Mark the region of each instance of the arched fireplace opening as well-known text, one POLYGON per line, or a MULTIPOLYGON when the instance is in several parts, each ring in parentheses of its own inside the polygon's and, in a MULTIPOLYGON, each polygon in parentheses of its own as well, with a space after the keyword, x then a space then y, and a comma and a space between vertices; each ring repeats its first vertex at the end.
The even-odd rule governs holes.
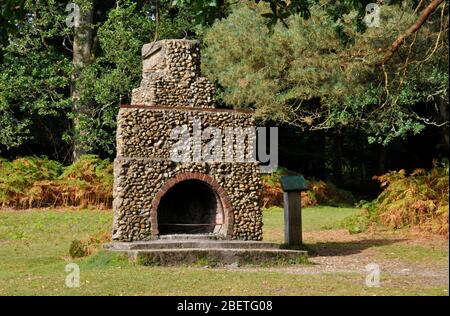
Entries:
POLYGON ((221 231, 223 209, 219 198, 217 194, 208 183, 195 179, 188 179, 180 182, 176 184, 167 191, 161 199, 157 209, 158 227, 159 235, 178 234, 200 234, 217 233, 221 231))

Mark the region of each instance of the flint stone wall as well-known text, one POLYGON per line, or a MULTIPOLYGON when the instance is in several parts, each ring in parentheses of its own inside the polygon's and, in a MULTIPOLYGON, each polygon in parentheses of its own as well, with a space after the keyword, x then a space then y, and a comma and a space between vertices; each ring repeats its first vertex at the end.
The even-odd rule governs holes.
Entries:
POLYGON ((223 131, 228 127, 253 127, 253 120, 250 114, 232 111, 206 110, 199 112, 182 109, 134 108, 121 108, 118 117, 117 148, 118 156, 115 161, 114 208, 115 212, 114 216, 113 239, 120 241, 150 240, 157 237, 157 210, 153 207, 158 194, 164 185, 179 175, 202 174, 212 178, 218 185, 215 189, 220 193, 225 205, 224 210, 225 221, 228 227, 223 237, 230 239, 255 240, 262 240, 262 221, 261 204, 262 184, 259 175, 259 166, 257 162, 175 162, 170 159, 170 149, 173 142, 170 138, 170 130, 184 124, 191 126, 194 117, 200 118, 203 126, 215 126, 223 131))
MULTIPOLYGON (((225 132, 227 128, 244 134, 238 136, 245 136, 242 142, 244 153, 252 153, 253 145, 249 140, 245 132, 250 130, 254 130, 254 120, 248 112, 240 111, 185 109, 181 108, 173 109, 167 108, 154 107, 150 108, 121 108, 118 115, 117 144, 117 155, 120 157, 154 157, 170 159, 173 146, 179 140, 176 138, 171 139, 171 133, 174 128, 179 128, 184 125, 189 129, 189 134, 193 137, 193 126, 194 120, 200 121, 202 130, 212 127, 220 130, 222 137, 222 147, 226 146, 225 132)), ((233 150, 236 151, 236 147, 242 144, 234 139, 234 145, 233 150)), ((212 138, 201 140, 204 147, 212 138)), ((249 154, 244 157, 250 159, 249 154)))

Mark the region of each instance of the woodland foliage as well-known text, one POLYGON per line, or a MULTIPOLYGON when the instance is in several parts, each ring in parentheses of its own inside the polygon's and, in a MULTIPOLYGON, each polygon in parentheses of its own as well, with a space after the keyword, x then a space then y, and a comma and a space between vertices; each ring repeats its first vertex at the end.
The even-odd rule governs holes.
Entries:
POLYGON ((449 209, 449 163, 434 163, 432 170, 416 169, 409 175, 403 170, 390 172, 384 175, 375 177, 380 183, 384 190, 375 202, 379 217, 380 222, 392 228, 417 227, 423 230, 444 235, 448 235, 449 209))
POLYGON ((352 10, 338 19, 332 19, 325 5, 313 5, 310 9, 311 15, 308 20, 299 15, 292 15, 285 20, 285 24, 277 23, 270 31, 266 26, 266 20, 260 15, 267 10, 264 6, 243 6, 236 8, 228 18, 216 23, 205 33, 204 71, 223 87, 223 98, 226 103, 241 107, 254 108, 261 119, 284 122, 310 130, 337 128, 341 126, 351 126, 366 133, 370 141, 386 144, 394 139, 420 133, 428 124, 439 124, 439 113, 435 104, 440 102, 438 98, 448 98, 448 29, 446 15, 449 9, 444 6, 421 28, 419 33, 402 46, 389 62, 381 65, 384 57, 383 52, 407 26, 413 24, 419 15, 409 1, 402 6, 386 5, 381 8, 380 26, 367 28, 363 31, 354 23, 358 13, 352 10))
POLYGON ((82 207, 90 206, 94 207, 107 208, 111 207, 112 201, 113 167, 109 160, 104 160, 92 155, 86 155, 70 166, 64 167, 58 162, 50 160, 46 158, 32 157, 19 158, 10 162, 6 160, 0 160, 0 207, 5 208, 55 207, 65 207, 69 206, 82 207))
POLYGON ((93 48, 90 59, 82 69, 76 69, 80 72, 76 83, 71 80, 75 70, 72 62, 73 54, 72 46, 74 30, 65 23, 68 13, 66 9, 67 1, 59 0, 44 0, 40 1, 24 0, 20 5, 22 14, 13 21, 15 28, 2 36, 7 36, 7 40, 0 42, 0 153, 29 144, 40 148, 45 147, 47 153, 61 161, 70 161, 71 151, 75 135, 82 134, 83 149, 87 152, 113 156, 115 151, 115 139, 116 117, 120 104, 129 102, 132 88, 138 87, 141 76, 141 46, 158 38, 181 38, 187 35, 192 28, 188 12, 180 11, 169 11, 167 1, 160 1, 160 11, 158 26, 150 16, 153 9, 147 1, 107 1, 75 0, 82 7, 95 1, 95 12, 94 25, 89 26, 94 30, 93 48), (70 93, 75 86, 80 93, 80 101, 83 105, 83 110, 74 125, 75 114, 70 93))
POLYGON ((383 191, 374 201, 362 203, 363 211, 359 214, 346 219, 344 225, 352 232, 356 233, 364 231, 374 224, 380 224, 393 229, 412 228, 427 232, 448 236, 449 234, 449 162, 439 163, 435 161, 433 166, 430 170, 418 169, 409 174, 402 170, 389 172, 383 175, 374 177, 381 185, 383 191))

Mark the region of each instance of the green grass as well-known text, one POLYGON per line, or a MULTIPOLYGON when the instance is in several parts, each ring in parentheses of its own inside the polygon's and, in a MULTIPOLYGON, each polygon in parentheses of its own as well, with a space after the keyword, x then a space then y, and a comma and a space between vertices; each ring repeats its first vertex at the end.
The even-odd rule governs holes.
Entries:
MULTIPOLYGON (((302 228, 304 232, 323 230, 328 230, 341 228, 341 223, 343 219, 351 215, 358 213, 360 209, 354 208, 343 208, 324 206, 320 206, 316 207, 302 209, 302 228)), ((264 238, 265 241, 283 242, 284 238, 282 226, 284 225, 283 209, 279 207, 272 207, 263 211, 263 218, 264 224, 263 228, 264 238)))
POLYGON ((47 265, 60 262, 68 257, 68 248, 72 240, 77 239, 81 239, 107 231, 111 229, 112 217, 112 213, 104 211, 80 210, 54 211, 26 210, 28 211, 0 211, 0 260, 3 270, 13 269, 19 271, 26 271, 37 267, 42 264, 47 265))
MULTIPOLYGON (((0 211, 0 295, 271 295, 448 295, 448 288, 434 285, 424 286, 423 282, 416 283, 404 276, 390 276, 383 273, 380 288, 369 288, 364 285, 365 276, 357 273, 319 274, 294 274, 268 267, 240 269, 229 269, 221 268, 207 269, 197 266, 165 267, 147 267, 131 264, 124 256, 101 251, 89 257, 78 259, 70 259, 68 255, 69 245, 73 239, 80 239, 111 230, 112 212, 87 210, 41 211, 32 211, 0 211), (81 274, 81 285, 78 289, 65 287, 65 265, 71 262, 79 263, 81 274)), ((321 229, 321 216, 325 225, 337 227, 337 221, 356 209, 319 208, 304 210, 304 220, 305 230, 321 229)), ((275 240, 282 234, 282 212, 278 210, 264 212, 266 228, 273 231, 266 235, 275 240)))
POLYGON ((264 271, 228 271, 224 269, 205 269, 197 267, 144 267, 131 264, 121 255, 101 252, 86 259, 76 261, 80 266, 81 276, 80 288, 67 288, 64 283, 66 274, 64 270, 65 262, 42 264, 25 272, 18 274, 14 271, 0 273, 1 284, 0 289, 0 294, 17 295, 188 295, 330 295, 445 295, 446 287, 436 287, 424 288, 418 285, 410 284, 405 288, 405 278, 397 277, 381 278, 381 288, 369 288, 364 285, 364 279, 359 274, 347 273, 312 275, 300 275, 287 273, 264 271))
POLYGON ((449 259, 448 252, 443 251, 441 247, 437 247, 416 245, 394 244, 391 244, 382 246, 376 249, 378 253, 378 258, 400 260, 412 263, 429 264, 448 264, 449 259))

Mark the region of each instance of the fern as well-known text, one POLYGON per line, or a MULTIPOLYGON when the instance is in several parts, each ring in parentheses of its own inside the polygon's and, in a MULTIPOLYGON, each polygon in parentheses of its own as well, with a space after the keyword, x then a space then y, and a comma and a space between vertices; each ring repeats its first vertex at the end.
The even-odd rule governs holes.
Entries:
POLYGON ((448 236, 449 232, 448 228, 449 202, 449 167, 448 162, 439 163, 435 161, 431 170, 417 169, 407 176, 405 170, 389 172, 381 176, 374 177, 374 179, 380 182, 383 191, 376 200, 368 204, 363 205, 365 212, 359 215, 359 219, 353 218, 347 220, 346 227, 352 230, 352 225, 364 222, 367 229, 369 223, 378 222, 394 229, 409 227, 415 227, 421 230, 448 236))
POLYGON ((110 207, 112 202, 113 170, 113 165, 107 160, 103 160, 93 155, 87 155, 82 157, 75 163, 65 168, 59 163, 43 157, 23 157, 10 162, 0 159, 0 207, 22 208, 54 206, 82 206, 110 207))

